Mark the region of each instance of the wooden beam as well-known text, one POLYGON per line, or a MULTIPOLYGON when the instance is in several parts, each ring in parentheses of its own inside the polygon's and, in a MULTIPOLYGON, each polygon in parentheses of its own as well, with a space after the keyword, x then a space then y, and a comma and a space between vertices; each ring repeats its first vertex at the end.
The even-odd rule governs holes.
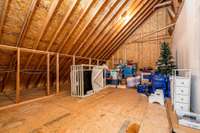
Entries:
MULTIPOLYGON (((109 48, 113 50, 109 52, 108 52, 103 56, 104 58, 106 57, 110 57, 113 53, 117 49, 121 46, 122 42, 123 44, 125 40, 131 35, 132 35, 132 34, 145 20, 151 15, 154 10, 153 8, 152 10, 148 11, 149 12, 144 15, 146 16, 142 16, 140 21, 138 21, 135 25, 134 23, 134 27, 132 27, 126 32, 124 36, 121 36, 121 39, 117 39, 113 44, 114 44, 113 47, 109 48)), ((157 3, 157 1, 155 1, 155 3, 153 5, 157 3)), ((107 58, 105 58, 107 59, 109 58, 107 58)))
POLYGON ((162 3, 160 3, 154 6, 154 9, 162 8, 163 7, 169 6, 173 3, 172 2, 171 0, 170 1, 166 1, 162 3))
POLYGON ((0 25, 0 42, 2 37, 2 33, 4 22, 6 17, 6 13, 8 8, 9 2, 11 0, 5 0, 4 2, 4 6, 2 11, 2 15, 0 25))
MULTIPOLYGON (((25 52, 39 54, 46 54, 55 55, 59 52, 51 52, 40 50, 25 48, 19 47, 6 45, 2 44, 0 44, 0 49, 13 51, 17 51, 17 49, 20 49, 21 52, 25 52)), ((60 56, 71 57, 75 56, 76 58, 83 59, 89 59, 89 57, 79 56, 72 55, 59 53, 60 56)), ((97 60, 97 58, 92 58, 93 60, 97 60)), ((100 58, 99 60, 101 60, 100 58)))
POLYGON ((173 8, 167 7, 167 10, 169 14, 173 21, 174 20, 176 19, 176 15, 172 9, 173 8))
MULTIPOLYGON (((102 38, 106 38, 107 36, 107 40, 102 41, 104 40, 99 41, 99 43, 102 43, 97 46, 99 47, 96 47, 96 52, 94 49, 93 55, 91 52, 90 55, 92 58, 93 56, 97 57, 105 51, 111 43, 111 42, 117 35, 118 34, 123 31, 123 29, 129 25, 131 21, 135 20, 140 12, 140 11, 144 6, 144 5, 148 3, 148 0, 143 0, 142 2, 140 1, 139 3, 139 0, 137 4, 135 1, 132 9, 132 13, 131 14, 133 15, 130 15, 131 17, 129 21, 130 22, 128 22, 124 24, 124 22, 122 22, 122 24, 117 23, 116 25, 119 27, 116 27, 117 31, 113 31, 113 33, 110 33, 110 36, 106 35, 106 36, 102 38)), ((112 29, 114 29, 113 27, 112 29)))
MULTIPOLYGON (((144 35, 143 34, 143 38, 146 37, 150 36, 157 33, 167 29, 171 27, 174 27, 175 25, 175 23, 171 23, 173 24, 170 24, 159 29, 151 32, 144 35)), ((141 38, 139 37, 137 38, 132 41, 128 43, 125 44, 130 44, 134 42, 139 40, 141 38)))
MULTIPOLYGON (((107 0, 102 3, 104 4, 101 4, 101 5, 97 11, 96 13, 95 11, 95 13, 89 21, 88 19, 88 22, 84 27, 76 38, 75 41, 73 41, 71 49, 68 51, 71 51, 74 47, 75 43, 76 45, 77 43, 80 38, 85 32, 86 30, 89 26, 95 19, 98 15, 100 12, 101 14, 101 12, 105 7, 108 2, 107 0)), ((77 51, 78 53, 78 48, 74 53, 70 53, 76 55, 77 51)))
POLYGON ((56 93, 58 94, 60 89, 59 86, 59 54, 56 54, 56 93))
MULTIPOLYGON (((47 55, 45 54, 54 55, 58 54, 55 52, 51 52, 39 50, 30 49, 26 48, 18 48, 20 47, 6 45, 0 44, 0 49, 13 51, 17 51, 17 49, 20 49, 21 52, 27 52, 39 54, 44 54, 47 55)), ((71 57, 71 58, 75 56, 75 58, 84 59, 90 59, 87 57, 77 56, 73 55, 63 54, 59 54, 60 56, 71 57)), ((92 58, 94 60, 98 60, 96 58, 92 58)), ((101 60, 100 58, 99 60, 101 60)))
POLYGON ((17 66, 16 79, 16 103, 19 103, 20 101, 20 50, 18 47, 17 52, 17 66))
POLYGON ((94 43, 98 38, 99 37, 101 36, 106 29, 111 23, 120 13, 121 11, 122 13, 122 11, 127 4, 127 3, 131 1, 128 0, 125 0, 124 2, 120 7, 110 19, 100 31, 96 36, 96 38, 95 36, 91 43, 89 43, 90 49, 89 50, 87 49, 84 50, 83 55, 86 55, 86 57, 92 52, 97 45, 94 45, 94 43))
MULTIPOLYGON (((50 21, 58 5, 60 0, 53 0, 53 1, 48 12, 46 19, 45 18, 44 23, 41 29, 39 36, 36 41, 37 42, 33 45, 32 49, 37 49, 38 45, 39 45, 40 41, 43 36, 50 21)), ((26 68, 30 63, 32 59, 33 55, 32 53, 29 57, 25 66, 26 68)))
MULTIPOLYGON (((75 30, 79 25, 84 17, 88 12, 91 8, 95 1, 96 0, 91 0, 91 2, 89 3, 84 11, 76 22, 69 34, 68 33, 66 38, 65 36, 65 38, 62 42, 60 47, 58 48, 58 52, 61 52, 63 49, 65 45, 71 36, 71 34, 72 36, 75 30)), ((67 51, 66 53, 68 53, 67 51)))
POLYGON ((50 95, 50 54, 47 54, 47 95, 50 95))
POLYGON ((108 51, 113 49, 115 45, 113 45, 118 39, 119 41, 119 38, 122 38, 129 30, 130 29, 134 28, 135 27, 135 23, 137 24, 141 18, 145 16, 145 14, 147 14, 152 5, 154 1, 150 1, 152 2, 148 2, 148 4, 144 4, 144 9, 143 7, 142 12, 139 16, 138 14, 138 17, 135 17, 134 21, 133 21, 127 25, 127 27, 123 29, 122 30, 119 34, 116 35, 111 42, 109 42, 110 44, 109 48, 108 46, 107 48, 101 55, 100 57, 104 56, 103 57, 108 53, 111 51, 108 51), (110 43, 112 42, 114 42, 114 43, 110 43))
MULTIPOLYGON (((120 1, 121 0, 116 0, 115 2, 108 11, 106 14, 105 12, 105 14, 102 18, 102 19, 98 21, 98 22, 92 30, 91 32, 90 30, 90 32, 80 45, 77 49, 75 53, 76 56, 79 51, 82 52, 83 51, 85 50, 83 48, 81 51, 79 50, 85 45, 86 45, 85 49, 88 49, 89 45, 84 43, 88 42, 87 41, 94 33, 102 24, 105 20, 107 17, 108 19, 108 17, 116 7, 120 1)), ((82 53, 78 54, 81 55, 82 55, 82 53)))

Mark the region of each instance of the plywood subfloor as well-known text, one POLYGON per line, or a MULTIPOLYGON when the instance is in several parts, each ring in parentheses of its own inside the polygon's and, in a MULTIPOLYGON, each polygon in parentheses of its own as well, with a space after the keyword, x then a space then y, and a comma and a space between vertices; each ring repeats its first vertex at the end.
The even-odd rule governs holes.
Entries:
POLYGON ((139 94, 133 89, 124 89, 108 88, 92 96, 83 99, 71 97, 64 94, 58 96, 54 96, 50 98, 43 100, 31 103, 6 110, 0 111, 0 132, 21 133, 88 133, 124 133, 128 126, 133 123, 136 123, 140 125, 140 133, 169 133, 169 125, 165 108, 159 105, 155 104, 149 104, 146 97, 139 94))
MULTIPOLYGON (((21 90, 20 95, 20 101, 23 102, 34 99, 39 98, 46 96, 46 88, 35 88, 31 89, 21 90)), ((15 104, 16 95, 15 91, 11 92, 7 93, 9 94, 1 93, 0 94, 0 108, 5 106, 15 104)), ((52 95, 56 93, 56 89, 51 89, 50 92, 51 96, 52 95)), ((67 90, 61 89, 60 88, 60 92, 66 91, 67 90)), ((67 92, 68 95, 70 95, 69 89, 67 92)))

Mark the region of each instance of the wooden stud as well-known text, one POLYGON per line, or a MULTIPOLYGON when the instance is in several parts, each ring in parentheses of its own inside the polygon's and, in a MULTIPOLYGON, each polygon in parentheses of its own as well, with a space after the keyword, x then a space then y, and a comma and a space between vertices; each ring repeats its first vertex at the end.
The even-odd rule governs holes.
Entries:
POLYGON ((76 63, 76 59, 74 54, 73 59, 73 65, 77 64, 76 63))
MULTIPOLYGON (((36 42, 33 46, 32 49, 37 49, 38 45, 39 45, 40 41, 43 36, 50 21, 59 3, 59 0, 54 0, 52 3, 46 18, 43 25, 40 33, 38 38, 37 38, 36 42)), ((29 57, 25 66, 26 67, 29 65, 33 57, 33 55, 32 53, 29 57)))
POLYGON ((47 95, 50 95, 50 54, 47 54, 47 95))
POLYGON ((16 103, 19 103, 20 101, 20 50, 18 47, 17 52, 17 66, 16 79, 16 103))
POLYGON ((9 2, 11 0, 5 0, 4 2, 4 6, 2 11, 2 15, 0 25, 0 40, 1 42, 2 35, 2 31, 5 19, 6 19, 6 13, 8 8, 9 2))
POLYGON ((56 54, 56 93, 58 94, 60 89, 59 88, 59 54, 56 54))
MULTIPOLYGON (((92 65, 92 60, 93 59, 89 58, 89 65, 92 65)), ((89 69, 91 69, 91 66, 89 66, 89 69)))

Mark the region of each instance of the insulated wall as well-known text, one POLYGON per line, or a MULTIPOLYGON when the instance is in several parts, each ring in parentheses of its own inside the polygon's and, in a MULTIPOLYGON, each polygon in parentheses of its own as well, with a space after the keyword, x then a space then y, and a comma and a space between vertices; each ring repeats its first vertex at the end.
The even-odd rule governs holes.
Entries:
POLYGON ((191 68, 192 70, 192 85, 191 100, 192 110, 198 113, 200 113, 200 66, 200 1, 198 0, 185 0, 185 2, 179 17, 177 21, 174 33, 173 40, 173 47, 174 55, 176 55, 178 68, 191 68))
POLYGON ((140 68, 147 67, 151 67, 155 68, 156 62, 160 54, 160 46, 161 42, 165 41, 171 44, 171 38, 168 32, 168 29, 163 30, 159 32, 155 32, 165 27, 170 24, 171 24, 171 21, 166 8, 160 8, 162 9, 158 9, 143 23, 129 38, 112 56, 108 62, 109 66, 113 67, 115 63, 116 64, 119 63, 120 59, 124 61, 129 60, 133 60, 133 62, 138 63, 138 67, 140 68), (149 33, 154 33, 155 34, 151 34, 149 33))

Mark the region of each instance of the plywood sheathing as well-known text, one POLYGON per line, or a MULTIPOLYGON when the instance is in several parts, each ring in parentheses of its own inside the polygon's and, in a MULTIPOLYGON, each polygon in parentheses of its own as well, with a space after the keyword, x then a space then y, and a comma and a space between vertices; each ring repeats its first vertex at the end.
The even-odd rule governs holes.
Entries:
POLYGON ((79 132, 96 133, 115 133, 122 131, 124 133, 127 127, 131 124, 136 123, 140 125, 140 133, 159 133, 161 132, 166 133, 170 132, 169 128, 170 129, 167 118, 165 108, 159 105, 155 104, 149 104, 146 97, 137 93, 136 90, 130 89, 124 89, 108 88, 90 97, 83 99, 75 98, 66 96, 66 92, 62 95, 39 101, 31 103, 17 107, 8 109, 0 112, 0 116, 1 126, 0 131, 15 132, 17 131, 21 133, 28 132, 40 132, 44 133, 53 132, 58 132, 75 133, 79 132), (120 129, 125 124, 123 131, 120 129))
POLYGON ((119 59, 125 60, 125 56, 128 60, 132 60, 136 63, 138 63, 138 67, 141 68, 150 66, 154 68, 155 68, 156 62, 160 54, 160 43, 164 41, 169 42, 167 43, 171 44, 171 38, 169 34, 168 33, 168 29, 163 30, 151 35, 144 37, 147 34, 160 29, 172 23, 167 12, 166 8, 164 8, 158 10, 145 21, 129 38, 118 50, 112 56, 109 62, 112 64, 109 65, 114 66, 111 62, 112 58, 113 59, 115 64, 119 63, 119 59), (138 41, 133 41, 136 40, 138 41))

